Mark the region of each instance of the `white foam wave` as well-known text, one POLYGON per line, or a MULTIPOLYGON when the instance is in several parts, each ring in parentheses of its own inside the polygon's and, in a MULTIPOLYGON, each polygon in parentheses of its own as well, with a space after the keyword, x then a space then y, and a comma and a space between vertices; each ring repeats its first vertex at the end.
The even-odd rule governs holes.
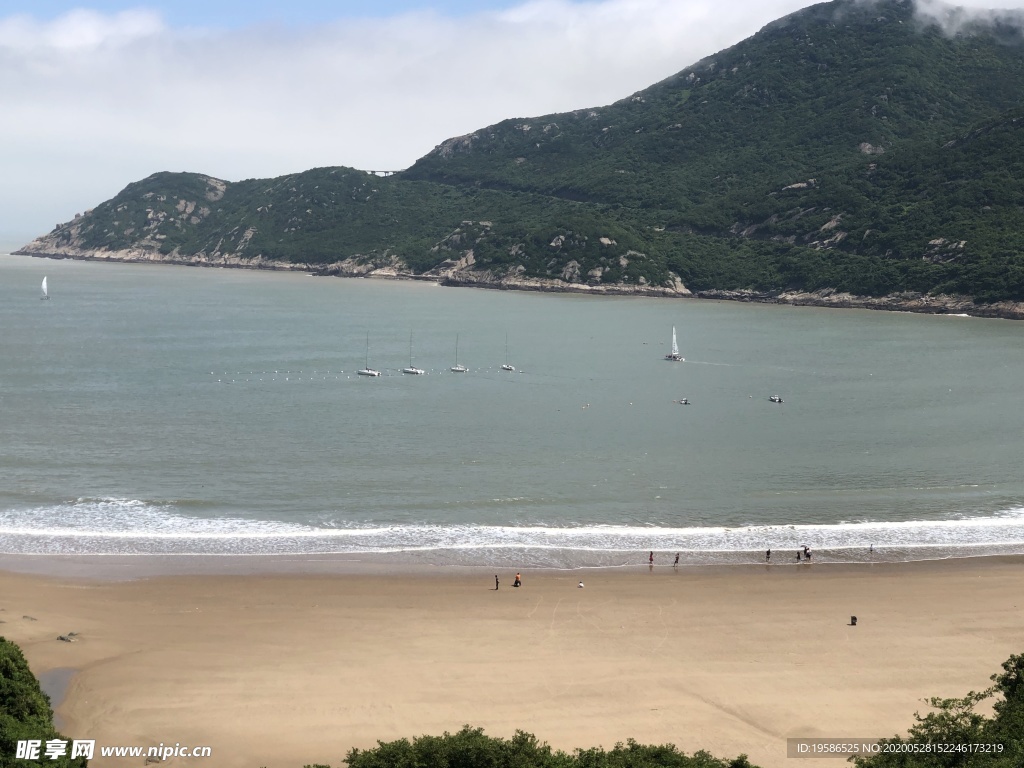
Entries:
POLYGON ((493 562, 502 558, 535 564, 615 564, 648 550, 689 553, 693 562, 732 562, 769 548, 780 551, 810 546, 821 560, 850 560, 871 549, 905 559, 996 552, 1024 552, 1024 508, 1008 509, 994 515, 931 521, 862 521, 833 524, 753 525, 734 527, 668 527, 625 525, 576 525, 572 526, 444 524, 311 524, 232 517, 201 517, 184 514, 173 504, 114 498, 82 499, 54 506, 0 511, 0 552, 12 554, 278 554, 406 553, 435 556, 444 562, 493 562))

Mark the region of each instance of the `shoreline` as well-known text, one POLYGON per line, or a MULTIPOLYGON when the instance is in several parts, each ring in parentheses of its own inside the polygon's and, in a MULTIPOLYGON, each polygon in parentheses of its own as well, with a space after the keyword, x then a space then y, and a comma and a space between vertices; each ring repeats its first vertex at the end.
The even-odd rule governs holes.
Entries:
MULTIPOLYGON (((0 558, 2 634, 21 645, 36 676, 57 669, 77 669, 58 708, 68 738, 96 738, 98 745, 172 743, 211 746, 217 766, 292 768, 318 762, 339 766, 346 751, 383 741, 481 726, 490 735, 510 738, 518 728, 566 751, 636 738, 641 743, 673 743, 688 753, 703 749, 728 760, 743 752, 763 768, 787 766, 787 737, 882 737, 905 732, 928 696, 958 696, 983 688, 1009 654, 1019 653, 1024 619, 1024 556, 921 563, 813 566, 806 569, 731 566, 559 572, 523 569, 523 589, 511 587, 513 572, 500 571, 501 589, 494 591, 493 569, 446 569, 442 573, 371 568, 349 573, 262 573, 153 576, 126 581, 14 574, 0 558), (70 632, 79 633, 72 644, 56 638, 70 632)), ((97 758, 95 768, 131 763, 97 758)))
POLYGON ((468 287, 485 289, 597 295, 696 299, 839 309, 858 309, 1015 320, 1024 320, 1024 302, 1003 301, 992 304, 975 304, 970 297, 947 295, 933 296, 912 292, 875 297, 855 295, 827 288, 814 291, 770 291, 711 289, 694 291, 658 286, 641 286, 625 284, 596 285, 567 283, 557 280, 508 276, 498 277, 486 272, 455 268, 436 273, 415 274, 401 271, 391 266, 376 268, 371 264, 360 264, 353 258, 332 264, 284 263, 258 257, 223 256, 212 259, 203 254, 189 257, 165 255, 135 250, 107 252, 112 255, 99 255, 95 252, 77 253, 33 252, 23 247, 9 254, 37 258, 141 264, 158 264, 210 268, 221 268, 289 272, 305 272, 317 277, 340 277, 433 282, 446 287, 468 287))
POLYGON ((1024 553, 1005 553, 910 560, 844 561, 795 561, 787 558, 783 551, 773 549, 773 561, 697 563, 682 561, 674 566, 670 552, 661 552, 652 567, 639 552, 635 562, 612 566, 601 565, 570 567, 497 564, 434 564, 411 560, 404 553, 359 555, 342 554, 216 555, 62 555, 0 553, 0 573, 46 579, 83 579, 100 583, 195 577, 287 577, 435 579, 487 578, 495 573, 507 575, 515 571, 561 578, 584 578, 596 574, 648 574, 667 571, 697 577, 728 574, 737 575, 764 571, 818 572, 824 570, 834 574, 852 574, 909 568, 922 571, 984 568, 989 567, 1020 567, 1024 573, 1024 553))
POLYGON ((880 545, 869 552, 868 546, 832 547, 812 544, 813 561, 793 556, 802 547, 771 544, 772 560, 766 564, 764 550, 709 551, 653 547, 655 562, 649 565, 646 548, 619 552, 599 563, 591 552, 591 561, 559 562, 549 554, 544 561, 532 558, 528 550, 512 548, 502 553, 488 548, 489 562, 478 557, 458 559, 442 550, 353 551, 229 552, 74 552, 62 547, 55 551, 0 552, 0 571, 58 578, 96 576, 102 579, 121 580, 180 575, 256 575, 263 574, 386 575, 391 573, 441 576, 462 573, 520 570, 558 574, 629 572, 670 567, 691 572, 725 569, 754 569, 768 565, 775 569, 895 567, 911 565, 1018 560, 1024 565, 1024 546, 1020 542, 961 544, 959 550, 949 545, 880 545), (681 556, 677 565, 672 562, 676 554, 681 556))

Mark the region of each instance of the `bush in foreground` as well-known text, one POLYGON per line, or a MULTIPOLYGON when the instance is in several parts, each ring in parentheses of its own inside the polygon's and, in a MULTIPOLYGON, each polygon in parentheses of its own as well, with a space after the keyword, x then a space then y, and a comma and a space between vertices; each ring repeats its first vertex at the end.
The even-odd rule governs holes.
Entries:
POLYGON ((49 699, 42 691, 37 680, 29 668, 21 649, 15 644, 0 636, 0 768, 29 768, 33 766, 50 766, 54 768, 85 768, 88 761, 84 758, 71 759, 65 756, 52 761, 43 755, 39 760, 15 759, 17 742, 23 740, 65 740, 53 726, 53 715, 49 699))
MULTIPOLYGON (((378 747, 368 750, 352 749, 344 760, 350 768, 753 768, 744 755, 730 761, 718 759, 705 752, 698 752, 691 756, 682 753, 673 745, 642 745, 632 740, 609 751, 599 748, 577 750, 572 754, 554 750, 531 734, 518 730, 510 740, 486 736, 481 728, 467 726, 455 734, 445 733, 441 736, 422 736, 412 740, 402 739, 391 742, 378 742, 378 747)), ((331 768, 323 765, 311 765, 304 768, 331 768)))
POLYGON ((923 716, 915 712, 915 722, 906 737, 895 736, 881 741, 883 752, 869 757, 858 757, 853 760, 858 768, 1020 768, 1024 763, 1024 654, 1011 656, 1002 666, 1003 672, 992 676, 995 685, 979 693, 971 692, 961 698, 931 698, 928 703, 935 710, 923 716), (987 717, 975 711, 975 706, 997 695, 1003 697, 992 705, 992 717, 987 717))

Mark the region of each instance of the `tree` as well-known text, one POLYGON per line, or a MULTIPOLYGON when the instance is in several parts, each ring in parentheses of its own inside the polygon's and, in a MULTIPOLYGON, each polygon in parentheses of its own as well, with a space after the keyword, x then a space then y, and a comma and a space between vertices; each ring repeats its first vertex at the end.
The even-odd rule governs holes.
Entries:
POLYGON ((916 722, 910 729, 906 738, 897 736, 880 741, 880 752, 870 757, 853 757, 857 768, 1019 768, 1024 758, 1024 655, 1013 655, 1002 665, 1003 673, 991 676, 995 684, 982 692, 971 692, 961 698, 933 698, 928 701, 934 711, 923 716, 915 712, 916 722), (1003 698, 993 704, 993 717, 987 717, 975 711, 976 706, 999 693, 1003 698))
POLYGON ((53 724, 53 716, 49 698, 42 691, 37 680, 30 670, 21 650, 17 645, 0 636, 0 768, 28 768, 32 766, 51 766, 55 768, 85 768, 88 761, 84 758, 71 759, 66 756, 51 760, 40 749, 40 758, 36 760, 16 759, 18 741, 39 740, 43 745, 52 739, 71 743, 58 733, 53 724))

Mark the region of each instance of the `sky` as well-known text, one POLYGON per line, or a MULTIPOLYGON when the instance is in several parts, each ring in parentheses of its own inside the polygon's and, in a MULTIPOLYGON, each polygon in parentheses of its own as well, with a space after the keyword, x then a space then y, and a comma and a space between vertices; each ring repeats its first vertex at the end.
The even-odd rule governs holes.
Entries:
MULTIPOLYGON (((443 141, 509 118, 535 116, 607 104, 627 96, 753 34, 770 21, 811 4, 809 0, 309 0, 187 0, 119 1, 0 0, 0 253, 15 248, 112 196, 130 183, 159 171, 196 171, 231 181, 277 176, 320 166, 345 165, 368 170, 404 169, 443 141)), ((963 5, 1024 8, 1024 0, 967 0, 963 5)))

